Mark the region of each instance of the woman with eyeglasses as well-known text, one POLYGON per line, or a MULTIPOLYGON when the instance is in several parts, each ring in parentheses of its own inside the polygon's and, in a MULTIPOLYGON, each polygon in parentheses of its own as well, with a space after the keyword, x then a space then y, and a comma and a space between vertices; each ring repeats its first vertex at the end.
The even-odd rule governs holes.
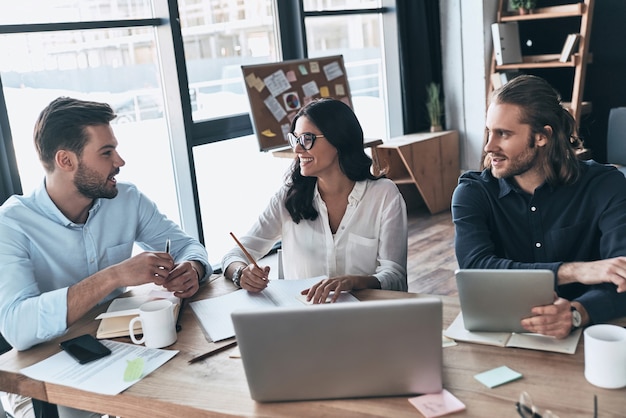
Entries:
MULTIPOLYGON (((330 99, 319 99, 308 104, 298 112, 292 122, 288 140, 296 155, 283 187, 274 195, 266 209, 246 235, 239 238, 241 243, 255 260, 265 256, 278 241, 282 241, 282 258, 285 279, 301 279, 322 276, 328 277, 303 292, 312 303, 324 303, 330 295, 332 302, 336 301, 342 291, 370 288, 407 291, 406 265, 407 261, 407 220, 405 203, 395 184, 389 179, 374 176, 371 171, 372 159, 365 153, 362 127, 351 108, 340 100, 330 99)), ((269 267, 250 264, 242 251, 236 246, 224 256, 222 263, 224 274, 238 286, 251 292, 259 292, 267 287, 269 267)))

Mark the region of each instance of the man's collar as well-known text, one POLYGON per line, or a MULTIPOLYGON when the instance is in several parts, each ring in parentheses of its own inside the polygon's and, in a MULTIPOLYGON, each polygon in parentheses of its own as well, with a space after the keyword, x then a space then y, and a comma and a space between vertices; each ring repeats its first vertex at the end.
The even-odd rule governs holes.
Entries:
MULTIPOLYGON (((34 191, 35 198, 45 213, 52 218, 57 219, 59 223, 65 226, 73 226, 80 225, 73 222, 62 213, 51 198, 46 188, 46 180, 44 178, 40 185, 34 191)), ((94 200, 89 211, 90 218, 94 214, 95 214, 101 205, 101 199, 99 198, 94 200)))

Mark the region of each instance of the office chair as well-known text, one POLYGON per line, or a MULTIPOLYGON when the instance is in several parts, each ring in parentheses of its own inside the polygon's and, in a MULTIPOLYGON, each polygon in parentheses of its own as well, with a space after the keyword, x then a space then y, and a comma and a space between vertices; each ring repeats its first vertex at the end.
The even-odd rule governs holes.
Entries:
POLYGON ((614 165, 626 176, 626 107, 617 107, 610 110, 608 122, 607 143, 607 163, 614 165))

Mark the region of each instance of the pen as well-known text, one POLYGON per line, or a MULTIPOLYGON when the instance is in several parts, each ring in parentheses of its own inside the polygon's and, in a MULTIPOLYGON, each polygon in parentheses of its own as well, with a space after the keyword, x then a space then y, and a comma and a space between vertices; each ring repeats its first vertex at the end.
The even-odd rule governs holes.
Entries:
POLYGON ((237 345, 237 341, 235 340, 216 349, 206 353, 193 358, 188 361, 188 364, 192 364, 205 359, 209 357, 219 353, 237 345))
POLYGON ((255 267, 260 268, 257 264, 254 258, 249 253, 241 243, 231 231, 230 233, 231 237, 232 237, 243 252, 247 258, 250 263, 255 265, 255 267))
POLYGON ((168 237, 166 241, 165 252, 169 254, 170 252, 171 242, 169 238, 168 237))

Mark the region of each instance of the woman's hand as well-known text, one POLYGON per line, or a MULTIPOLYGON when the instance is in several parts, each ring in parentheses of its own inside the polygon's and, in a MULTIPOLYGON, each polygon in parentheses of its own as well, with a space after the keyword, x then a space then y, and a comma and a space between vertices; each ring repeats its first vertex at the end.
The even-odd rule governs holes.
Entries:
POLYGON ((330 296, 329 303, 333 303, 337 301, 341 293, 353 290, 371 288, 375 288, 380 289, 380 283, 376 277, 369 276, 345 275, 322 280, 314 285, 309 289, 302 290, 301 294, 307 296, 307 300, 315 304, 326 303, 330 296), (331 292, 334 292, 331 297, 331 292))
POLYGON ((242 270, 240 281, 240 286, 245 289, 251 292, 259 292, 265 289, 269 282, 269 278, 270 266, 265 266, 262 268, 258 267, 253 264, 251 264, 242 270))

